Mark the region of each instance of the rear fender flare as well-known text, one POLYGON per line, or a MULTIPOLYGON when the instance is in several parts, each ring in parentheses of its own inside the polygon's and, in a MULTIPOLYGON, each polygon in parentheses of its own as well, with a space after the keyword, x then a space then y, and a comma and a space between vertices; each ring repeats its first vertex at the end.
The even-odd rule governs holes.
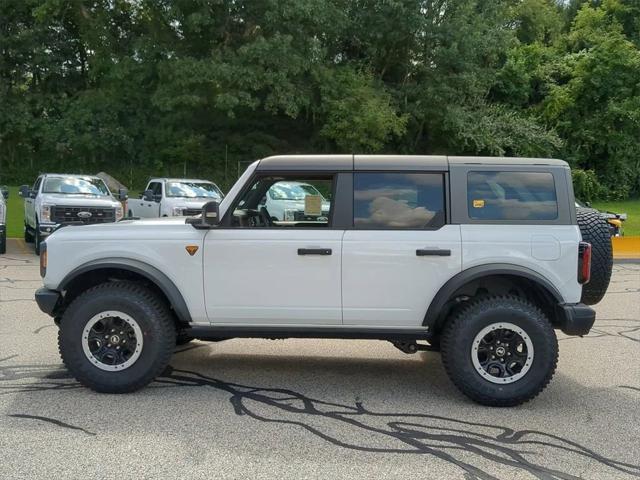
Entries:
POLYGON ((561 294, 553 284, 546 278, 540 274, 528 268, 516 265, 508 264, 489 264, 472 267, 459 273, 453 277, 443 285, 433 299, 425 315, 422 325, 427 327, 431 330, 439 325, 443 311, 447 303, 455 292, 462 287, 472 281, 485 277, 501 275, 507 275, 519 277, 532 281, 536 283, 547 291, 555 300, 559 304, 563 304, 564 300, 561 294))

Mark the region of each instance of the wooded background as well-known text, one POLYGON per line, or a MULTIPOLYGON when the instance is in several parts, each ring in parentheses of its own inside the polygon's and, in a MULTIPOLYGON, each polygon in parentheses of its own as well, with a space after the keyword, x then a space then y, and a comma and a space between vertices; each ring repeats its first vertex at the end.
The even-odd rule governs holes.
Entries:
POLYGON ((337 152, 352 153, 453 154, 558 157, 568 160, 573 167, 577 193, 583 200, 628 198, 640 192, 640 4, 637 0, 583 1, 517 0, 1 0, 0 5, 0 183, 30 183, 40 171, 97 173, 105 170, 133 188, 140 188, 148 175, 186 175, 212 178, 226 189, 249 161, 271 154, 337 152))

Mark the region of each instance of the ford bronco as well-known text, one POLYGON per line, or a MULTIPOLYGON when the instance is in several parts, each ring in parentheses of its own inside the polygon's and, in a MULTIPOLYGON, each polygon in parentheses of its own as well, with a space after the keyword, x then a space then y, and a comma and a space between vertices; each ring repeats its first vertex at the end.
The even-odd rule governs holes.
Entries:
POLYGON ((264 158, 251 164, 222 201, 204 204, 200 217, 119 221, 112 224, 75 226, 58 230, 44 242, 40 265, 45 287, 36 291, 37 304, 59 324, 58 347, 65 366, 84 385, 99 392, 122 393, 141 389, 166 369, 176 344, 194 340, 216 341, 238 337, 366 339, 387 340, 407 354, 425 350, 441 351, 444 368, 455 385, 470 398, 485 405, 513 406, 531 399, 545 388, 555 371, 559 354, 555 329, 570 335, 587 335, 595 320, 595 311, 588 306, 602 299, 611 273, 610 240, 605 222, 596 214, 575 209, 570 169, 563 160, 440 156, 294 155, 264 158), (302 201, 304 214, 283 218, 270 214, 264 195, 279 184, 294 184, 310 185, 302 201))

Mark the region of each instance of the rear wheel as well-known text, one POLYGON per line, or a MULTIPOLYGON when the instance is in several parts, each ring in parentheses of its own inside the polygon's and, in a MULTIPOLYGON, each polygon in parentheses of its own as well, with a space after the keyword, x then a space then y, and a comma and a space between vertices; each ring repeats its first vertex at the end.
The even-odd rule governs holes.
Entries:
POLYGON ((534 304, 515 296, 477 298, 456 312, 445 326, 441 339, 443 364, 450 378, 459 390, 474 401, 489 406, 515 406, 532 399, 544 389, 554 374, 558 356, 557 340, 552 326, 544 314, 534 304))
POLYGON ((588 305, 593 305, 601 301, 607 290, 611 277, 613 262, 611 236, 608 223, 602 217, 598 211, 591 209, 585 209, 579 208, 577 211, 577 219, 583 240, 591 244, 592 248, 591 267, 590 281, 582 287, 582 294, 581 301, 588 305))
POLYGON ((175 345, 175 327, 167 307, 156 294, 144 287, 130 282, 110 282, 93 287, 75 299, 67 309, 61 320, 58 338, 59 350, 63 361, 69 370, 80 383, 98 392, 111 393, 125 393, 137 390, 145 386, 164 370, 168 364, 175 345))

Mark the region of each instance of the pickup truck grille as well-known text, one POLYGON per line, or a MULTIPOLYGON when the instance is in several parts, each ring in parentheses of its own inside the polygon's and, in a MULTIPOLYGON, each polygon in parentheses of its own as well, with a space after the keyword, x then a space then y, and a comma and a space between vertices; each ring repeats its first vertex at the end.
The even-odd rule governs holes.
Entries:
POLYGON ((55 223, 75 222, 80 221, 86 224, 106 223, 115 222, 115 208, 78 207, 72 206, 74 207, 53 206, 51 209, 51 221, 55 223), (86 211, 92 215, 87 215, 86 211))
POLYGON ((198 215, 202 213, 202 209, 201 208, 195 209, 197 208, 186 208, 182 210, 182 215, 185 216, 194 216, 198 215))

